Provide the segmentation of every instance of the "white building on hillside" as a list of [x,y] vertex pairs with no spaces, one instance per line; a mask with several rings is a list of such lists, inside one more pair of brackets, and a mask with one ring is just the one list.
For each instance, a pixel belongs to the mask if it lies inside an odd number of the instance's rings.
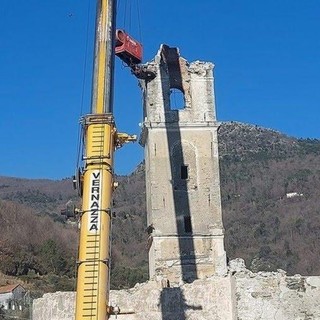
[[9,285],[0,287],[0,306],[4,306],[2,307],[6,310],[12,309],[10,310],[17,310],[22,309],[23,301],[25,296],[27,292],[25,288],[22,285],[18,284],[13,284],[15,285]]

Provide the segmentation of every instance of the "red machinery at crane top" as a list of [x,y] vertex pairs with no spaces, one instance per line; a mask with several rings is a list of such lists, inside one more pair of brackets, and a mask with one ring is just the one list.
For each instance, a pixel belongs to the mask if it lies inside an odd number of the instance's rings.
[[141,43],[140,43],[129,35],[122,29],[116,29],[115,46],[115,53],[124,63],[128,65],[131,69],[132,74],[136,76],[137,78],[146,80],[150,80],[154,79],[156,75],[153,71],[148,70],[148,69],[145,65],[141,65],[143,53],[143,47]]
[[130,66],[140,64],[142,61],[143,48],[141,44],[137,41],[128,35],[124,30],[120,29],[116,30],[116,35],[115,52],[117,56],[127,64]]

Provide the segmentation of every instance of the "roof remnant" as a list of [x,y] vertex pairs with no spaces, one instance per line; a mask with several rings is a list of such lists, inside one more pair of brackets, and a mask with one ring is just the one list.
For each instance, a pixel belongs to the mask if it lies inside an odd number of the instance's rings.
[[0,287],[0,294],[9,293],[11,292],[19,286],[20,286],[24,289],[21,285],[22,284],[11,284],[13,285],[8,285]]

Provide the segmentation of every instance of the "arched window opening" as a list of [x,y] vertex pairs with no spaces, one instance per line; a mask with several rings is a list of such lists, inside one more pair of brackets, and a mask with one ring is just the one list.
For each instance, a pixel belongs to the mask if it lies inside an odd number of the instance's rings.
[[184,93],[180,90],[176,88],[171,88],[170,91],[170,106],[171,110],[180,110],[185,108],[185,100]]

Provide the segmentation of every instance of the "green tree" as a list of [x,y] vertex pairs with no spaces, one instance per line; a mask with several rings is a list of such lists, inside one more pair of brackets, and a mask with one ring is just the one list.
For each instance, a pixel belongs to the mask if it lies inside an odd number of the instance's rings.
[[51,272],[55,274],[63,274],[66,272],[67,268],[67,262],[65,256],[65,255],[62,250],[53,239],[48,239],[43,245],[40,250],[40,255],[43,267],[44,267],[44,273],[49,273]]

